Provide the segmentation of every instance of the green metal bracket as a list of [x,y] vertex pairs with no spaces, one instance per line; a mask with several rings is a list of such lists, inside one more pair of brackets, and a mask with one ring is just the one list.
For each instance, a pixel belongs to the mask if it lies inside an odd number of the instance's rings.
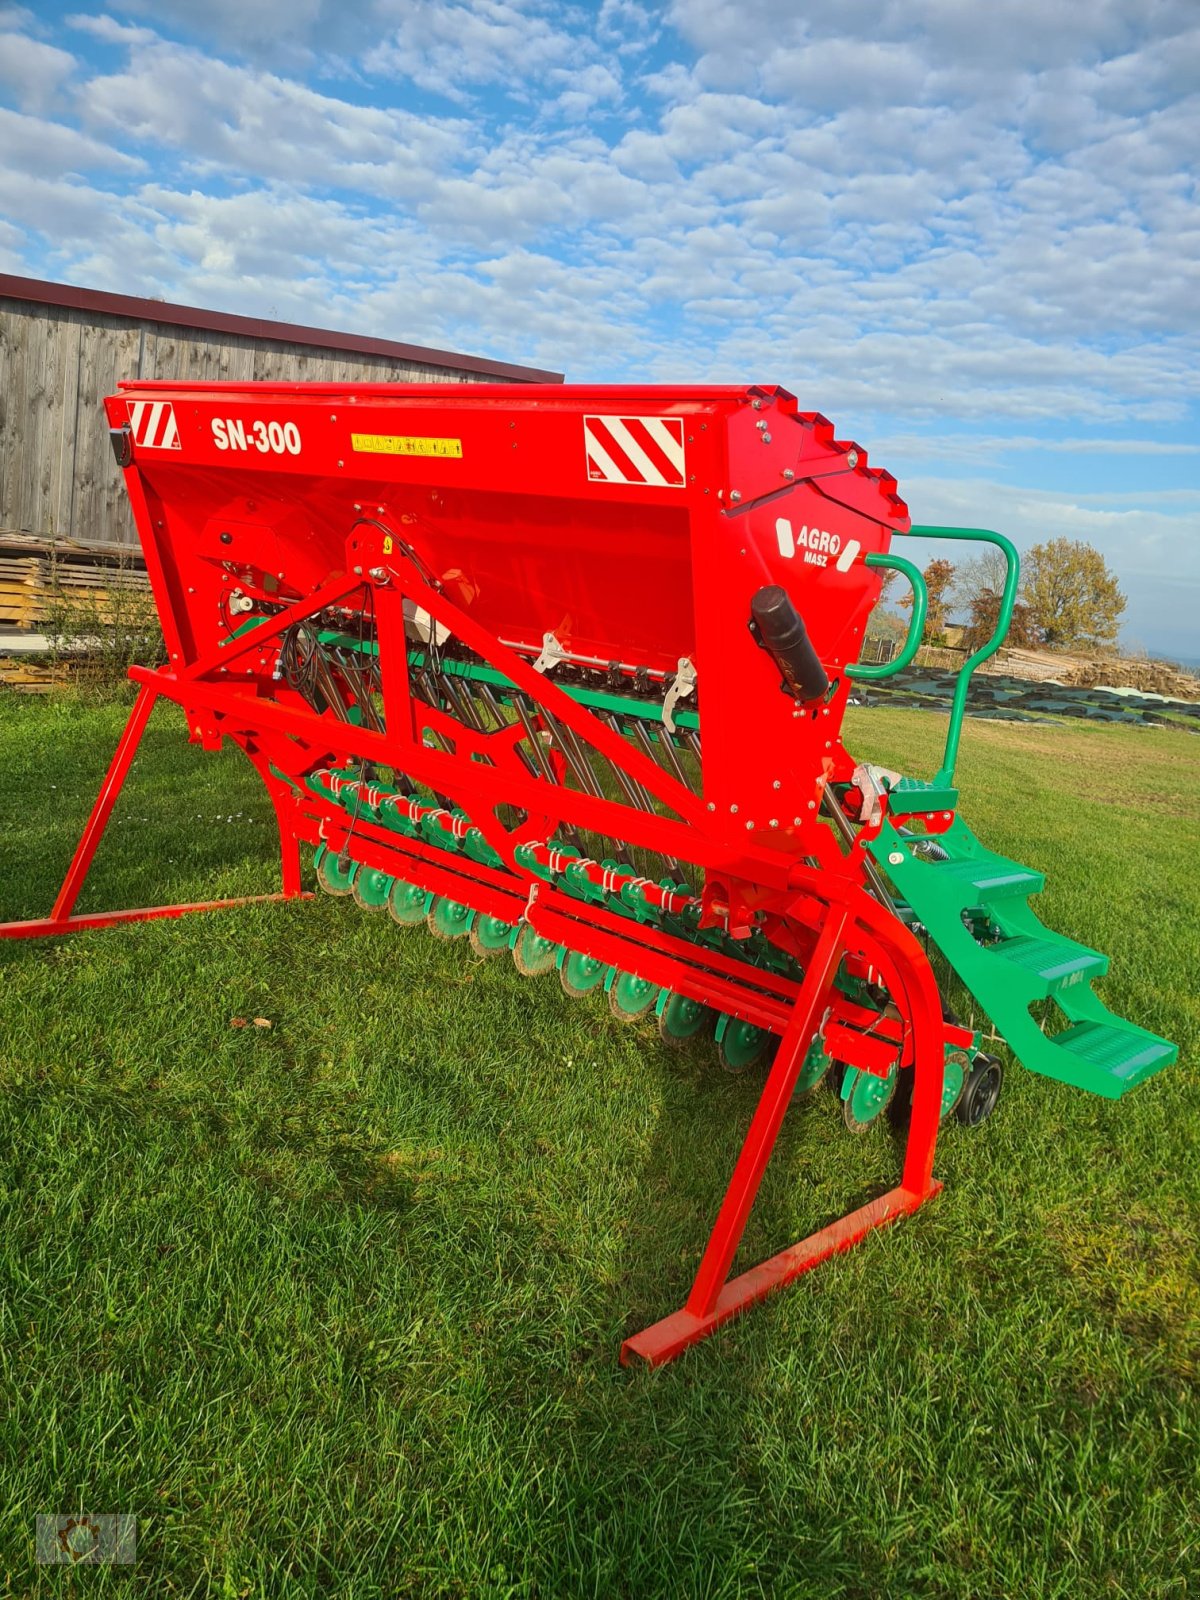
[[909,529],[909,537],[990,543],[1000,549],[1006,558],[1007,570],[995,628],[989,640],[971,655],[959,670],[952,703],[943,764],[933,781],[935,786],[953,787],[955,768],[970,679],[975,669],[997,652],[1008,631],[1016,598],[1020,573],[1018,553],[1010,540],[994,531],[974,528],[917,525]]
[[846,667],[846,676],[856,680],[877,681],[891,676],[910,664],[920,647],[927,610],[928,596],[923,576],[916,566],[905,558],[889,554],[871,553],[866,556],[865,565],[870,568],[895,570],[903,574],[909,580],[913,593],[913,603],[909,629],[904,646],[892,661],[879,664],[854,663]]
[[253,630],[274,620],[274,616],[267,614],[250,616],[246,621],[230,631],[226,636],[218,641],[218,647],[226,647]]

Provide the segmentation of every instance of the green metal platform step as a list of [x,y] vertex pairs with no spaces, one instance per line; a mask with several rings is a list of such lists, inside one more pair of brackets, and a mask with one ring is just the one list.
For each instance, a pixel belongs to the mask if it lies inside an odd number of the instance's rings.
[[1105,975],[1109,965],[1108,957],[1077,942],[1058,935],[1039,937],[1021,934],[1007,939],[990,947],[991,953],[1020,968],[1023,973],[1031,975],[1043,985],[1043,998],[1066,988]]
[[1176,1046],[1140,1029],[1109,1023],[1086,1020],[1055,1036],[1052,1041],[1054,1046],[1077,1058],[1089,1068],[1106,1075],[1123,1088],[1132,1087],[1176,1059]]
[[980,856],[934,864],[933,869],[943,882],[953,881],[967,891],[969,903],[989,904],[999,899],[1016,896],[1024,897],[1041,891],[1044,886],[1044,874],[1006,858],[988,853]]
[[[906,912],[926,930],[1019,1061],[1029,1070],[1112,1100],[1175,1061],[1178,1047],[1110,1012],[1090,984],[1108,970],[1107,957],[1044,926],[1025,899],[1044,887],[1044,874],[987,851],[957,814],[936,841],[949,855],[941,861],[913,848],[915,841],[886,818],[868,847]],[[1062,1032],[1046,1032],[1030,1008],[1049,999],[1066,1024]]]

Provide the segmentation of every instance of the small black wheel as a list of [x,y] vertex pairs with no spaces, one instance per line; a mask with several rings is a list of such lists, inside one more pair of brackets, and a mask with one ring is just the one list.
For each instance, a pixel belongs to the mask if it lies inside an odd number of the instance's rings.
[[995,1056],[979,1055],[975,1059],[962,1090],[956,1109],[958,1120],[966,1127],[976,1127],[983,1123],[994,1111],[1000,1095],[1004,1074],[1003,1063]]

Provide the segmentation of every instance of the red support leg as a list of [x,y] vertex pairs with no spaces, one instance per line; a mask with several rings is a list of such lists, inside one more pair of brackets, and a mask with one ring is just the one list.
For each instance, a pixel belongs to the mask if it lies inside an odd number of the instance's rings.
[[710,1315],[726,1280],[781,1127],[808,1044],[814,1032],[840,957],[846,912],[831,908],[818,940],[798,1001],[781,1041],[686,1305],[686,1313],[702,1320]]
[[72,915],[76,903],[158,697],[158,690],[149,684],[141,686],[49,917],[0,923],[0,938],[46,937],[129,922],[176,917],[187,913],[302,896],[298,840],[274,791],[270,789],[280,830],[283,893],[222,900]]
[[88,820],[51,911],[51,922],[66,921],[70,916],[86,878],[96,849],[104,832],[157,699],[157,691],[144,685],[139,691]]
[[[176,918],[186,914],[238,907],[256,903],[281,901],[297,897],[278,893],[227,898],[215,901],[184,903],[80,914],[64,919],[41,918],[0,924],[0,938],[23,938],[52,937],[75,932],[99,929],[127,923]],[[305,893],[299,898],[310,899],[313,895]]]
[[621,1364],[641,1360],[652,1366],[664,1364],[770,1293],[860,1240],[872,1229],[915,1210],[940,1190],[931,1173],[941,1088],[940,1041],[924,1016],[918,1031],[922,1051],[914,1081],[914,1116],[901,1185],[856,1211],[732,1279],[727,1278],[786,1112],[806,1050],[818,1023],[841,958],[849,916],[845,907],[833,906],[815,948],[792,1018],[787,1025],[685,1307],[623,1342]]
[[282,898],[295,898],[302,895],[299,841],[289,807],[289,792],[272,780],[267,786],[275,812],[279,833],[281,862]]

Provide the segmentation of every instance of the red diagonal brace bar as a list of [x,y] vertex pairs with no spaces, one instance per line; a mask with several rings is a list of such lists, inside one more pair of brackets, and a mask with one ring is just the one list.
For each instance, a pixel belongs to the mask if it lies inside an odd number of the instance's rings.
[[271,619],[219,645],[182,669],[176,676],[180,683],[201,678],[209,673],[227,668],[254,649],[258,649],[293,625],[308,618],[364,586],[361,576],[339,575],[325,581],[303,600],[285,608]]
[[298,847],[288,804],[269,786],[280,833],[283,893],[211,901],[71,915],[159,695],[153,683],[143,683],[138,693],[49,917],[0,923],[0,938],[44,937],[137,921],[174,917],[185,914],[278,899],[312,898],[301,891]]
[[[436,791],[462,789],[463,767],[454,755],[421,746],[402,746],[390,736],[328,716],[314,718],[311,712],[252,697],[223,683],[180,679],[169,673],[136,666],[130,668],[130,678],[189,708],[200,707],[221,714],[229,730],[269,730],[294,735],[320,750],[388,765],[404,763],[412,776]],[[470,774],[472,787],[489,805],[507,801],[537,813],[551,799],[567,820],[611,837],[622,837],[639,846],[697,859],[698,831],[692,826],[614,802],[480,765]],[[761,882],[785,881],[798,871],[788,858],[764,852],[755,862]],[[719,856],[715,864],[725,868],[727,860]]]
[[233,908],[257,903],[283,901],[295,898],[312,899],[313,895],[307,892],[302,894],[279,893],[229,898],[215,901],[182,903],[72,915],[65,919],[46,918],[0,923],[0,938],[23,938],[54,937],[69,933],[96,930],[129,923],[177,918],[186,914]]

